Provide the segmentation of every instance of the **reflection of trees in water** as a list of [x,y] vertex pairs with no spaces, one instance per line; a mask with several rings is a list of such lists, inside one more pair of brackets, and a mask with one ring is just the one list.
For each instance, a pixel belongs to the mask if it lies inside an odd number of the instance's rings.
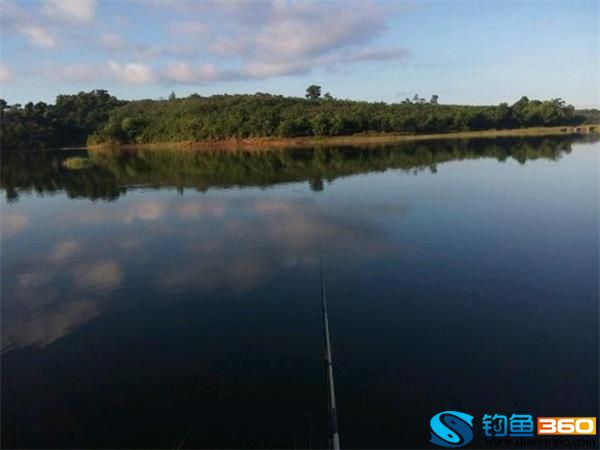
[[311,149],[288,149],[228,152],[221,151],[205,152],[161,149],[106,151],[90,151],[89,156],[93,165],[75,170],[64,165],[67,158],[86,156],[86,152],[59,151],[2,153],[1,184],[9,201],[15,201],[21,192],[49,193],[65,191],[70,198],[82,197],[96,199],[113,200],[135,186],[170,186],[178,189],[191,188],[203,191],[213,187],[248,186],[267,186],[284,182],[308,181],[314,191],[324,190],[324,182],[355,174],[394,169],[415,172],[426,170],[436,173],[438,164],[458,160],[484,158],[493,158],[501,162],[512,159],[522,163],[540,158],[554,160],[571,151],[572,137],[538,138],[528,137],[467,140],[447,140],[411,142],[375,147],[319,147]]
[[39,152],[12,152],[2,153],[2,158],[0,171],[1,177],[0,187],[5,190],[8,201],[16,201],[20,193],[29,192],[40,194],[50,194],[65,191],[70,198],[83,197],[94,200],[99,199],[114,200],[127,190],[118,187],[114,174],[105,168],[95,165],[89,169],[73,170],[64,167],[63,163],[67,158],[87,156],[85,151],[41,151]]

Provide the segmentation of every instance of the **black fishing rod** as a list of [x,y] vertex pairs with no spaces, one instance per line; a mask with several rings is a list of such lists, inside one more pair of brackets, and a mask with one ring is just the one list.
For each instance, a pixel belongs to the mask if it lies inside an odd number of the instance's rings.
[[334,450],[340,449],[340,442],[338,430],[337,415],[334,384],[332,355],[331,346],[326,298],[323,267],[322,260],[321,262],[321,290],[322,310],[324,329],[325,351],[325,358],[327,377],[329,409],[331,432],[331,436],[330,440],[331,446]]

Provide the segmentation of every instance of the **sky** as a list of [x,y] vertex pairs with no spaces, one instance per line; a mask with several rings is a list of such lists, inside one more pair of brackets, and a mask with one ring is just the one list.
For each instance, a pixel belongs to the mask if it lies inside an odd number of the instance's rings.
[[167,97],[172,90],[177,96],[264,92],[302,97],[308,84],[317,84],[335,97],[374,101],[397,102],[417,94],[428,99],[433,93],[439,95],[440,103],[484,104],[513,103],[524,95],[538,99],[561,98],[577,107],[600,107],[600,4],[597,0],[481,1],[408,1],[349,0],[341,1],[281,0],[0,0],[0,95],[10,103],[36,101],[54,102],[56,95],[103,88],[120,98],[131,99]]

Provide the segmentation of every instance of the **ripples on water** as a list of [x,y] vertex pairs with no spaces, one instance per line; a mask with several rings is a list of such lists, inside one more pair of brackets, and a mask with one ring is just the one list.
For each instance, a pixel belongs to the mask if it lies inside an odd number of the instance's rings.
[[183,441],[186,447],[324,447],[327,427],[319,296],[318,258],[325,259],[342,445],[348,447],[428,447],[430,416],[445,409],[463,410],[477,416],[487,412],[598,416],[598,143],[540,138],[431,142],[376,148],[339,148],[221,153],[155,151],[18,153],[2,155],[2,415],[2,447],[176,447]]

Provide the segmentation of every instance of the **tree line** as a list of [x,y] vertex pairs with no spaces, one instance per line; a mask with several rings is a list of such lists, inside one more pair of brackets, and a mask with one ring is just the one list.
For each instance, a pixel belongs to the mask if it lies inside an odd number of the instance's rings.
[[305,98],[258,93],[250,95],[224,95],[202,96],[195,94],[179,99],[172,93],[167,100],[122,101],[103,90],[58,96],[54,105],[41,102],[9,105],[0,99],[0,143],[3,149],[33,149],[71,146],[109,142],[122,143],[144,143],[190,141],[259,137],[279,137],[336,136],[360,133],[438,133],[540,126],[577,125],[598,117],[598,110],[577,111],[560,99],[540,101],[523,97],[512,105],[505,103],[494,106],[441,105],[436,94],[428,101],[416,95],[399,103],[370,102],[336,99],[328,93],[321,97],[321,86],[313,85],[307,89]]
[[88,92],[81,92],[75,95],[58,95],[54,104],[48,104],[44,102],[8,105],[4,99],[0,99],[0,137],[2,149],[13,149],[17,148],[30,149],[50,148],[85,145],[87,138],[97,130],[102,128],[108,119],[109,113],[126,103],[109,94],[106,90],[95,90]]

